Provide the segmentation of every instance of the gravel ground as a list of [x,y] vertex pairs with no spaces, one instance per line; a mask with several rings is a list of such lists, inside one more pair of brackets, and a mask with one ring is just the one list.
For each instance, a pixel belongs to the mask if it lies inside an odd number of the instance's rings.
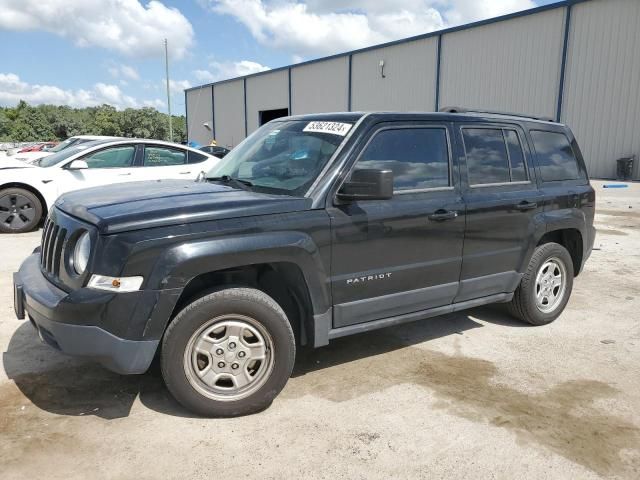
[[293,377],[268,411],[238,419],[196,419],[170,398],[156,369],[140,376],[120,377],[89,362],[68,358],[39,342],[30,324],[16,320],[12,310],[11,273],[39,242],[39,233],[0,237],[0,351],[0,475],[3,479],[22,478],[393,478],[640,478],[640,279],[640,183],[621,190],[604,190],[601,182],[594,182],[598,197],[596,248],[583,274],[577,278],[568,308],[553,325],[532,328],[513,321],[501,307],[481,308],[336,341],[326,348],[300,352]]

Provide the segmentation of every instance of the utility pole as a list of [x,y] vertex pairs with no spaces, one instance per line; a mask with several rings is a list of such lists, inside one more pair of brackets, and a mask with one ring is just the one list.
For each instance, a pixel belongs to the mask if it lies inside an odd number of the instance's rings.
[[168,43],[166,38],[164,39],[165,55],[166,79],[167,100],[169,120],[169,141],[173,142],[172,118],[171,113],[170,85],[169,74],[168,48]]

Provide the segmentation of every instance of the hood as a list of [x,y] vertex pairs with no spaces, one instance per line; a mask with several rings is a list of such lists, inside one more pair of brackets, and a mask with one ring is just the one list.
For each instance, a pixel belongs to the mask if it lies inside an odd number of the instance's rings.
[[160,180],[158,181],[132,182],[81,190],[63,195],[56,202],[56,207],[75,217],[96,225],[101,233],[112,233],[200,221],[223,219],[298,211],[310,208],[311,199],[267,194],[240,190],[222,184],[181,180]]
[[13,168],[33,168],[33,165],[21,160],[17,160],[16,158],[12,157],[5,157],[0,159],[0,170],[8,169]]
[[42,151],[35,151],[31,152],[17,153],[11,158],[28,163],[36,163],[41,159],[47,157],[53,153]]

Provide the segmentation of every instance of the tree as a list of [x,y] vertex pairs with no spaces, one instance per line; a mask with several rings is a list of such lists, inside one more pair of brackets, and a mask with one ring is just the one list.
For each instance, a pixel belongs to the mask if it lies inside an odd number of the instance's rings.
[[106,104],[96,108],[93,121],[93,129],[98,135],[115,136],[122,136],[122,120],[121,116],[113,106],[107,105]]
[[[21,100],[15,107],[0,107],[0,140],[9,142],[18,141],[30,141],[63,140],[71,136],[85,134],[147,138],[168,140],[168,116],[150,107],[138,109],[130,108],[120,111],[109,105],[78,109],[65,106],[41,105],[34,107]],[[185,116],[172,116],[174,141],[179,143],[186,141]]]
[[5,111],[0,110],[0,141],[8,141],[10,132],[11,122],[7,115]]
[[56,139],[55,134],[45,115],[36,108],[32,107],[21,101],[17,108],[18,114],[16,119],[11,123],[9,136],[16,141],[25,141],[52,140]]
[[179,143],[184,143],[187,141],[186,118],[185,116],[172,116],[173,136],[174,142]]

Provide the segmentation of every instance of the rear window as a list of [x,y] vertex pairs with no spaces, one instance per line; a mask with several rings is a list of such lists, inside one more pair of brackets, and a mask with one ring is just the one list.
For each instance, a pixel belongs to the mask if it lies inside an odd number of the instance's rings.
[[570,143],[568,139],[563,133],[543,131],[530,131],[533,141],[537,156],[540,173],[543,181],[553,181],[574,180],[582,178],[578,162]]

